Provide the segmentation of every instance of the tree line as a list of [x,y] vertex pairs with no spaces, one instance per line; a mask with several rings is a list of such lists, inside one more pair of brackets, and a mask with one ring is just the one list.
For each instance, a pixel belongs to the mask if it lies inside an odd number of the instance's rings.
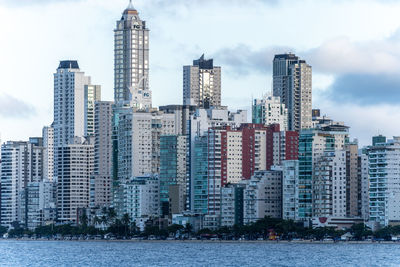
[[[57,225],[53,224],[39,227],[32,231],[22,227],[17,227],[8,231],[9,237],[14,238],[34,235],[37,237],[52,237],[57,235],[66,236],[71,236],[88,235],[92,236],[110,234],[117,238],[146,237],[153,236],[161,238],[173,237],[178,236],[182,238],[210,236],[210,235],[217,236],[224,239],[236,239],[243,238],[251,240],[259,238],[268,239],[270,235],[278,236],[281,240],[304,239],[310,239],[321,240],[325,238],[339,239],[344,234],[349,231],[352,235],[354,240],[363,240],[367,238],[372,237],[383,240],[391,240],[392,236],[400,235],[400,226],[388,226],[374,232],[362,223],[353,225],[349,230],[338,230],[332,227],[322,227],[318,228],[304,227],[302,223],[281,219],[266,217],[248,225],[235,225],[232,227],[222,227],[216,230],[213,230],[205,228],[195,232],[192,225],[188,224],[184,226],[173,224],[165,228],[160,228],[159,226],[149,225],[141,232],[134,222],[130,220],[129,214],[124,214],[121,219],[117,217],[113,209],[109,209],[103,213],[102,217],[95,217],[93,224],[103,223],[109,226],[104,230],[97,228],[93,225],[89,225],[86,214],[81,216],[79,225],[75,226],[69,224]],[[7,233],[6,227],[0,227],[0,234]]]

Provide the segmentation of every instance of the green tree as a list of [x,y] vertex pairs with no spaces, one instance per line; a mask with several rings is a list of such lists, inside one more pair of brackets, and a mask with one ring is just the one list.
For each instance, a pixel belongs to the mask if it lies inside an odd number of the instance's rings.
[[176,224],[173,224],[167,227],[168,234],[169,233],[175,235],[176,235],[177,232],[182,230],[183,228],[184,230],[184,226]]
[[358,223],[360,224],[355,224],[351,227],[350,231],[355,239],[360,240],[361,240],[366,237],[370,235],[372,235],[372,231],[363,223]]
[[88,223],[88,218],[86,214],[87,213],[83,213],[79,218],[79,221],[81,225],[85,228],[87,227]]
[[1,226],[0,227],[0,235],[2,235],[6,233],[7,233],[8,229],[7,227]]
[[130,228],[129,230],[131,221],[129,214],[125,213],[122,218],[121,221],[123,225],[124,229],[124,233],[126,237],[127,236],[129,232],[130,235]]

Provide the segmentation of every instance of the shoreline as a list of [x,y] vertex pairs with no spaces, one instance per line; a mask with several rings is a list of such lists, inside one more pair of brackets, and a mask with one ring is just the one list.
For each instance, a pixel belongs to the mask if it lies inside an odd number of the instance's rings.
[[6,239],[0,239],[0,242],[9,241],[40,241],[47,242],[51,241],[62,242],[118,242],[147,243],[255,243],[278,244],[399,244],[400,246],[400,242],[396,241],[334,241],[322,241],[300,240],[293,241],[283,240],[276,241],[270,240],[130,240],[132,239],[125,240],[121,239],[115,240],[104,240],[106,239],[98,240],[66,240],[44,239],[18,238],[10,238]]

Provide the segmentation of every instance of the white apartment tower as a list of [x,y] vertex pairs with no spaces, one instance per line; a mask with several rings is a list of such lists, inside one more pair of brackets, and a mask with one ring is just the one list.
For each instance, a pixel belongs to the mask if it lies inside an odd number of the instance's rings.
[[273,62],[273,96],[279,96],[288,110],[288,122],[289,130],[294,130],[298,131],[302,129],[311,128],[312,126],[312,67],[295,55],[290,53],[284,54],[275,55]]
[[129,104],[139,109],[143,109],[151,107],[151,92],[149,88],[149,30],[146,26],[146,22],[141,20],[138,12],[130,2],[129,6],[124,11],[122,17],[117,23],[114,32],[114,96],[115,104],[120,105]]
[[73,142],[74,137],[83,137],[85,133],[85,120],[84,116],[85,112],[85,86],[90,84],[90,77],[81,72],[77,61],[66,60],[68,61],[61,61],[56,73],[54,75],[54,120],[53,124],[54,132],[54,146],[58,147],[69,144]]
[[378,223],[382,226],[388,226],[391,222],[396,223],[400,220],[400,137],[394,137],[394,140],[389,140],[385,143],[378,143],[368,148],[369,195],[369,220]]
[[195,105],[199,107],[207,108],[211,106],[221,106],[221,67],[213,65],[213,59],[206,60],[203,55],[198,60],[194,60],[192,66],[183,66],[183,105]]
[[1,157],[2,161],[0,174],[1,189],[0,222],[2,226],[8,227],[14,222],[26,223],[27,219],[27,215],[25,212],[27,203],[24,200],[24,192],[30,182],[40,182],[43,178],[43,152],[44,148],[42,147],[41,138],[31,138],[29,142],[17,142],[9,141],[3,144],[1,148]]
[[58,170],[57,197],[57,207],[58,221],[65,223],[75,223],[79,220],[78,215],[78,209],[89,207],[89,202],[90,176],[93,171],[93,149],[94,151],[93,145],[86,139],[83,143],[81,138],[76,138],[74,144],[70,144],[59,148],[57,153],[59,156],[57,166]]
[[43,175],[45,180],[53,181],[54,171],[54,128],[51,126],[45,126],[42,131],[43,143],[44,150],[43,157]]

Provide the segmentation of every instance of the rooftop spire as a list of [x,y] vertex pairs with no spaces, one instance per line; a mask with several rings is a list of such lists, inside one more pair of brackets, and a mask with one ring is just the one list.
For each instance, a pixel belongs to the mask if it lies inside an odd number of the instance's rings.
[[129,10],[135,10],[135,9],[132,3],[132,0],[129,0],[129,4],[127,8]]
[[130,15],[138,15],[138,13],[136,9],[134,7],[132,3],[132,0],[130,0],[129,3],[128,7],[124,10],[123,14],[125,19],[127,19],[127,17],[125,16]]

